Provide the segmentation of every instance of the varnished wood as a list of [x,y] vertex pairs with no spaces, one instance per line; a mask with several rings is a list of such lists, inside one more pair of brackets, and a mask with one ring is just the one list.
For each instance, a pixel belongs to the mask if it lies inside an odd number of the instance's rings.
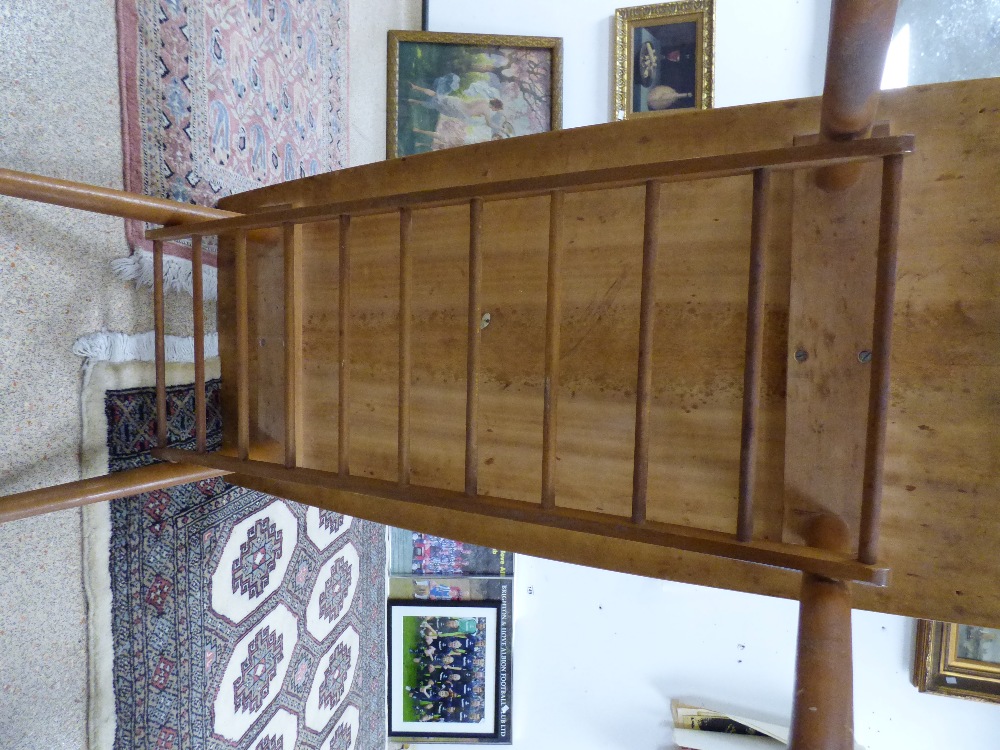
[[[803,577],[801,592],[792,717],[789,740],[790,750],[854,750],[852,633],[851,620],[851,599],[847,584],[841,581],[806,573]],[[850,542],[845,525],[838,519],[824,515],[815,521],[805,535],[811,544],[833,551],[848,552]]]
[[871,354],[871,379],[869,392],[862,502],[859,538],[859,560],[873,564],[877,558],[880,533],[881,504],[886,442],[886,423],[889,405],[890,371],[892,332],[897,270],[897,256],[903,163],[899,157],[888,157],[883,164],[877,265],[875,287],[873,338]]
[[478,495],[478,394],[482,316],[480,298],[482,279],[482,250],[483,202],[481,198],[474,198],[470,203],[469,238],[469,283],[467,337],[465,460],[465,492],[469,495]]
[[[879,562],[895,571],[887,588],[857,587],[855,607],[992,626],[1000,626],[1000,603],[992,594],[1000,565],[994,553],[1000,533],[981,519],[984,505],[1000,498],[994,383],[1000,379],[1000,286],[993,236],[1000,236],[995,165],[1000,159],[1000,86],[994,80],[884,91],[879,117],[916,136],[921,156],[908,159],[904,172]],[[671,217],[659,250],[648,517],[655,522],[697,525],[720,533],[735,531],[746,329],[750,184],[743,178],[662,186]],[[641,246],[643,205],[641,188],[565,194],[560,368],[558,506],[629,517],[641,256],[620,249]],[[224,199],[223,207],[244,212],[281,201],[313,205],[481,182],[488,163],[490,181],[525,179],[579,170],[641,166],[650,162],[785,147],[796,134],[816,132],[820,101],[813,99],[721,109],[565,131],[375,164]],[[543,410],[548,198],[486,203],[483,283],[493,321],[482,337],[480,493],[539,502]],[[465,375],[467,212],[455,208],[414,211],[414,271],[413,322],[413,426],[424,426],[412,449],[422,483],[462,490]],[[470,514],[444,514],[398,504],[388,522],[626,572],[797,598],[800,578],[783,572],[656,547],[478,520]],[[785,341],[793,206],[800,208],[788,174],[773,173],[771,230],[765,260],[764,340],[755,503],[755,539],[780,540],[783,521],[786,371],[797,366]],[[394,480],[397,454],[397,215],[366,219],[366,246],[377,240],[355,295],[353,321],[364,329],[365,349],[353,362],[377,364],[354,395],[357,417],[366,414],[365,470]],[[310,467],[336,471],[336,378],[322,376],[323,363],[336,372],[337,296],[318,287],[305,299],[312,327],[305,344],[317,357],[308,377],[312,413],[304,426],[310,444],[329,444],[310,458]],[[308,267],[336,277],[336,228],[309,234]],[[270,326],[270,299],[252,280],[253,325]],[[254,403],[272,403],[270,383],[254,393]],[[877,224],[877,196],[858,201],[874,208],[866,223]],[[263,431],[281,424],[262,409]],[[859,398],[863,434],[867,397]],[[235,382],[224,359],[224,382]],[[868,377],[854,350],[852,364]],[[952,554],[961,539],[962,561]]]
[[225,475],[227,471],[182,463],[161,463],[96,477],[0,497],[0,524],[43,514],[136,495]]
[[172,225],[188,222],[238,217],[236,213],[217,209],[80,183],[0,168],[0,194],[66,207],[157,224]]
[[[899,0],[834,0],[832,7],[820,128],[821,137],[829,141],[842,141],[858,138],[867,134],[877,111],[881,82]],[[825,190],[842,190],[855,183],[861,174],[858,164],[843,164],[817,170],[816,183]]]
[[574,171],[530,178],[480,181],[470,185],[399,192],[389,195],[340,201],[317,206],[257,212],[252,215],[184,225],[183,230],[173,227],[146,231],[146,239],[165,240],[198,235],[215,235],[234,231],[265,228],[287,223],[304,223],[328,220],[342,213],[356,216],[394,212],[403,207],[438,207],[463,203],[473,196],[479,199],[505,199],[543,195],[556,190],[598,190],[613,186],[638,186],[652,179],[662,182],[713,179],[751,174],[755,169],[766,167],[775,170],[791,170],[820,165],[864,161],[890,154],[910,153],[913,149],[913,138],[904,135],[845,143],[822,143],[704,157],[684,158],[619,167]]
[[878,107],[881,81],[895,20],[898,0],[834,0],[831,7],[831,19],[821,117],[821,133],[832,140],[858,137],[866,133],[873,121]]
[[195,428],[197,451],[205,452],[207,444],[207,425],[204,338],[204,306],[202,237],[192,237],[192,260],[193,337],[195,381],[194,387],[195,405]]
[[239,457],[245,459],[249,456],[250,436],[249,333],[248,317],[247,243],[246,232],[236,232],[234,240],[236,300],[235,325],[236,355],[237,421],[237,440]]
[[[766,542],[740,543],[732,535],[649,521],[636,525],[626,518],[563,508],[543,509],[540,504],[411,485],[402,488],[397,482],[354,476],[340,476],[334,473],[304,468],[287,468],[272,462],[253,460],[244,461],[218,453],[200,454],[173,448],[153,449],[152,454],[163,460],[192,463],[229,472],[303,486],[307,491],[290,491],[283,495],[311,505],[321,505],[322,489],[367,496],[372,507],[357,515],[374,519],[383,518],[372,499],[378,498],[450,512],[465,512],[491,518],[545,527],[549,529],[612,538],[629,543],[663,546],[722,557],[799,570],[881,586],[887,582],[887,569],[861,564],[847,556],[805,546]],[[504,548],[518,550],[517,542]]]
[[851,530],[852,544],[857,544],[861,512],[868,401],[872,366],[859,358],[862,352],[871,351],[882,165],[866,164],[857,182],[844,190],[829,193],[816,185],[812,174],[804,171],[796,175],[793,196],[795,214],[792,221],[791,282],[788,337],[784,481],[785,491],[785,541],[800,541],[802,527],[818,512],[841,517]]
[[550,195],[549,236],[547,270],[545,340],[545,368],[543,402],[542,473],[541,504],[546,508],[554,508],[556,500],[557,420],[558,409],[560,340],[562,306],[561,301],[561,271],[563,248],[564,220],[563,216],[564,194],[558,190]]
[[165,347],[163,248],[162,242],[153,242],[153,291],[155,367],[156,389],[156,421],[157,441],[158,447],[166,447],[168,440],[168,428],[166,398],[166,370]]
[[398,469],[399,484],[406,485],[410,480],[410,398],[412,371],[412,320],[411,307],[412,285],[412,258],[411,251],[412,213],[410,209],[401,209],[400,214],[399,301],[399,364]]
[[637,377],[633,480],[631,517],[634,523],[643,523],[646,519],[646,506],[648,482],[650,393],[652,385],[652,360],[655,296],[655,277],[657,252],[660,240],[660,183],[651,180],[645,187],[645,203],[642,276],[640,299],[638,373]]
[[350,399],[350,329],[349,320],[351,309],[351,267],[350,252],[351,216],[346,214],[340,216],[339,227],[339,283],[338,290],[339,306],[338,357],[339,361],[338,398],[338,472],[346,477],[350,471],[350,415],[349,411]]
[[761,361],[763,349],[764,277],[764,258],[768,237],[770,174],[762,169],[753,173],[753,194],[751,226],[746,328],[746,344],[744,369],[740,461],[737,536],[740,541],[749,541],[753,536],[753,498],[757,451],[756,419],[760,404]]
[[299,400],[299,383],[301,379],[302,359],[302,344],[301,337],[302,323],[301,276],[301,251],[298,240],[298,231],[294,225],[288,224],[283,226],[284,280],[284,323],[285,329],[284,382],[285,464],[288,468],[297,465],[298,458],[301,404]]

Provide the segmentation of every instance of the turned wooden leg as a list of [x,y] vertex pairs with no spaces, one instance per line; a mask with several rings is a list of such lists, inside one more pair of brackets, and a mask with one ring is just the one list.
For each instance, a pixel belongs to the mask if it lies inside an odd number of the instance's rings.
[[[791,750],[853,750],[853,677],[850,593],[846,583],[804,573],[801,592],[794,696],[790,743]],[[847,545],[847,528],[840,519],[830,516],[822,516],[807,531],[806,539],[810,545],[834,551],[843,551]]]

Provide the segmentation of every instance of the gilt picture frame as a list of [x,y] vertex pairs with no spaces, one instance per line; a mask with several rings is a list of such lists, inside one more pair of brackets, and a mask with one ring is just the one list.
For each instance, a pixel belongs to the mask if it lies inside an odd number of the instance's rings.
[[412,31],[390,31],[388,35],[387,114],[387,158],[396,158],[444,148],[543,132],[560,128],[562,119],[562,42],[561,38]]
[[614,118],[618,120],[657,115],[676,110],[712,108],[714,99],[714,61],[715,7],[714,0],[685,0],[678,2],[623,8],[616,10],[614,38],[614,85],[613,98]]
[[913,673],[913,682],[920,692],[959,697],[981,701],[1000,703],[1000,630],[938,621],[918,620]]

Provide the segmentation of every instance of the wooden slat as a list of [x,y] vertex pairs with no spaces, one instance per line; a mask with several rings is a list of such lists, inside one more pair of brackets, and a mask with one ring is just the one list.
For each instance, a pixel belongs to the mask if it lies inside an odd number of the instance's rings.
[[859,361],[859,353],[871,349],[878,235],[878,220],[881,164],[865,163],[859,179],[848,188],[830,193],[818,186],[811,172],[798,173],[794,179],[786,388],[784,486],[785,541],[798,542],[802,525],[818,512],[839,517],[846,523],[856,544],[860,525],[865,452],[866,408],[870,387],[870,365]]
[[193,306],[193,334],[195,381],[195,426],[197,450],[203,453],[206,449],[207,437],[204,338],[204,306],[202,238],[196,235],[192,240],[192,284]]
[[655,271],[659,237],[660,183],[651,180],[646,186],[641,294],[640,292],[639,353],[636,393],[636,410],[632,501],[632,519],[634,523],[644,523],[646,518],[648,480],[650,403],[652,380],[652,356],[655,313]]
[[875,300],[866,447],[859,543],[859,561],[873,564],[878,556],[883,476],[886,445],[886,423],[889,404],[889,378],[896,277],[899,216],[902,182],[902,157],[892,156],[884,160],[883,168]]
[[155,362],[157,443],[159,447],[166,447],[168,440],[168,429],[166,403],[164,294],[163,255],[163,243],[158,241],[153,243],[153,267]]
[[236,341],[237,403],[237,440],[239,457],[243,459],[248,458],[250,439],[249,357],[249,328],[247,262],[247,240],[245,231],[236,232],[234,241],[236,292]]
[[892,154],[910,153],[913,149],[913,136],[903,135],[839,143],[819,143],[766,150],[589,170],[521,179],[486,182],[357,199],[301,208],[261,212],[229,219],[184,225],[183,230],[171,227],[146,232],[146,239],[175,239],[193,234],[210,235],[230,232],[237,229],[252,229],[272,227],[285,223],[304,223],[328,220],[342,214],[365,215],[395,211],[402,207],[424,207],[454,205],[466,202],[474,195],[482,200],[543,195],[556,190],[586,190],[620,186],[640,185],[652,179],[664,182],[715,178],[750,174],[757,168],[788,169],[877,158]]
[[478,482],[478,386],[482,316],[480,298],[482,266],[482,250],[481,246],[483,199],[476,197],[470,203],[469,254],[469,299],[468,303],[466,416],[465,465],[465,490],[467,495],[476,495]]
[[737,535],[740,541],[749,541],[753,535],[753,495],[756,461],[756,426],[760,397],[760,375],[763,345],[764,271],[764,257],[768,236],[770,176],[767,170],[756,170],[753,176],[753,194],[747,312],[741,438]]
[[564,195],[560,190],[551,194],[550,205],[547,290],[546,295],[546,320],[545,375],[543,397],[543,447],[541,505],[546,508],[555,508],[556,455],[557,447],[557,412],[559,385],[560,336],[562,307],[561,302],[561,259],[563,251],[564,221],[563,217]]
[[399,303],[399,329],[398,444],[398,476],[401,486],[410,482],[410,399],[412,358],[411,353],[412,324],[411,315],[412,267],[411,248],[412,212],[408,209],[401,209],[400,215]]
[[351,307],[350,300],[350,239],[351,215],[340,215],[339,232],[339,317],[338,346],[339,350],[338,403],[338,472],[343,476],[349,476],[350,435],[349,406],[350,360],[350,330],[349,319]]
[[[218,453],[202,454],[171,448],[152,450],[153,455],[164,460],[193,463],[238,474],[307,486],[311,488],[343,491],[366,496],[374,518],[376,504],[371,500],[380,498],[451,512],[472,513],[487,517],[530,523],[534,525],[695,552],[790,569],[808,571],[840,580],[861,582],[881,586],[887,582],[887,569],[862,564],[843,555],[805,546],[762,541],[743,543],[736,540],[734,535],[651,521],[635,525],[628,517],[564,508],[542,509],[539,504],[413,485],[402,487],[396,482],[355,476],[345,477],[334,473],[299,467],[290,469],[274,463],[252,460],[245,461]],[[316,504],[315,495],[304,493],[295,499],[308,504]],[[366,513],[355,510],[355,514],[366,518]],[[559,559],[554,544],[552,557]]]
[[134,469],[0,497],[0,523],[4,523],[99,502],[103,502],[226,475],[228,471],[184,463],[160,463]]
[[283,230],[284,276],[284,313],[285,335],[284,380],[285,464],[288,468],[297,465],[300,424],[299,384],[301,379],[302,347],[301,332],[302,307],[301,292],[301,253],[298,240],[299,231],[294,224],[284,224]]

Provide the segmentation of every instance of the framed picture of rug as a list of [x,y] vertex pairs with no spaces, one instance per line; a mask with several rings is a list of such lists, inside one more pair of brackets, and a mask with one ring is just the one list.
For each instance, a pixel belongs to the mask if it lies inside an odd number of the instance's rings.
[[511,734],[506,715],[509,711],[508,690],[508,641],[500,626],[506,605],[499,601],[433,601],[389,600],[388,605],[388,734],[392,739],[416,741],[470,740],[491,743],[509,743]]
[[919,620],[917,631],[913,675],[913,682],[920,692],[924,692],[1000,703],[1000,629],[996,629],[935,621]]
[[561,127],[562,97],[562,40],[557,38],[399,31],[390,31],[388,38],[387,133],[387,158],[394,158],[450,147],[549,131]]
[[614,88],[613,95],[615,119],[627,119],[681,109],[710,108],[713,102],[714,56],[714,0],[685,0],[678,2],[617,9],[615,17],[614,59]]

